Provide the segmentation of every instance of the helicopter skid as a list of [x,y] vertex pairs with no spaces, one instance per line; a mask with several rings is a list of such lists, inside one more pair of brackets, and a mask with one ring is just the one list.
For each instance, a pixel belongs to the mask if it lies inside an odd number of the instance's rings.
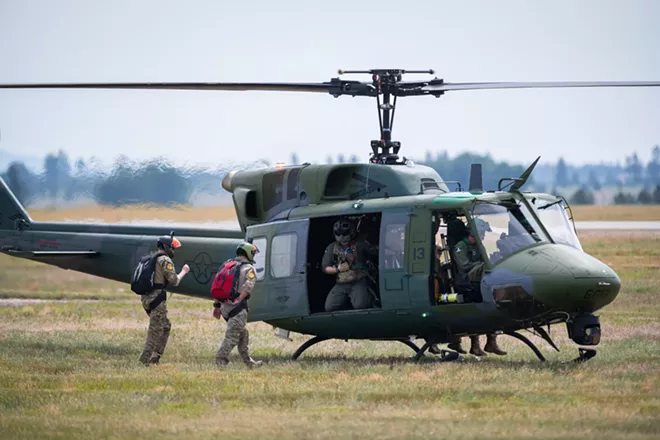
[[596,356],[597,352],[595,349],[586,348],[582,348],[578,347],[579,356],[571,361],[568,362],[575,363],[580,363],[585,362],[590,359],[591,359]]
[[[291,358],[291,360],[295,360],[305,351],[312,346],[316,344],[327,340],[332,338],[328,338],[316,336],[302,344],[294,353]],[[420,357],[423,355],[423,351],[418,346],[408,339],[396,339],[387,341],[401,342],[415,351]],[[421,347],[425,350],[429,347]]]

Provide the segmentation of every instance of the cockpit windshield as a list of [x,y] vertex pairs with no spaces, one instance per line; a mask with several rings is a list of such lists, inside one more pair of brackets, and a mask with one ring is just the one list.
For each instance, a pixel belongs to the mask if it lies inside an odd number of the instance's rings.
[[531,196],[525,196],[530,204],[552,238],[555,242],[565,244],[576,248],[582,251],[582,247],[576,234],[573,226],[567,215],[561,199],[553,197],[552,198]]
[[512,203],[496,203],[480,202],[475,205],[471,215],[480,234],[480,238],[487,253],[491,264],[495,263],[517,251],[540,242],[549,242],[549,240],[524,204]]

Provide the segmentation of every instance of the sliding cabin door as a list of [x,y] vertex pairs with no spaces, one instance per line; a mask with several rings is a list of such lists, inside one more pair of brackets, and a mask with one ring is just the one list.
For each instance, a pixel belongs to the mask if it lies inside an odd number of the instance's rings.
[[310,315],[307,294],[307,277],[306,268],[309,219],[283,221],[247,227],[247,237],[260,251],[256,256],[257,281],[249,304],[250,308],[249,319],[253,321],[306,316]]
[[409,212],[405,211],[383,212],[381,221],[379,266],[380,272],[380,293],[382,309],[388,310],[397,309],[410,309],[409,286],[409,277],[407,265],[407,241],[409,234]]

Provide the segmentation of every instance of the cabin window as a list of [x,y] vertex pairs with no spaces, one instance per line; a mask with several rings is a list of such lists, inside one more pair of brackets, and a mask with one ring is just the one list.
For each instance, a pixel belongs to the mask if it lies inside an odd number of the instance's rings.
[[283,203],[283,196],[284,176],[286,169],[265,174],[263,178],[263,197],[264,210],[267,211],[279,204]]
[[290,170],[287,179],[287,200],[296,199],[298,198],[298,178],[301,168],[295,168]]
[[280,234],[273,237],[272,242],[270,265],[271,269],[271,276],[274,278],[282,278],[291,276],[293,273],[297,256],[297,235],[294,233],[288,233],[284,234]]
[[255,256],[255,262],[254,266],[257,273],[257,280],[262,280],[265,276],[265,270],[267,247],[267,238],[263,237],[253,239],[252,243],[256,246],[259,251]]
[[384,261],[384,265],[385,269],[404,269],[405,241],[406,224],[402,223],[393,223],[385,226]]

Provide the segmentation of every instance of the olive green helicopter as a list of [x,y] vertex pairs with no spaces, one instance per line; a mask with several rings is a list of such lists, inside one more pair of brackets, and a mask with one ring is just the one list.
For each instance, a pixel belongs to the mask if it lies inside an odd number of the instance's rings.
[[[502,176],[496,189],[484,190],[480,164],[472,164],[467,191],[459,182],[447,182],[433,169],[398,156],[401,144],[391,138],[397,98],[416,96],[440,97],[447,92],[492,89],[574,87],[635,87],[660,86],[659,82],[512,82],[448,83],[438,77],[421,81],[402,81],[403,74],[434,74],[433,70],[376,69],[365,71],[339,71],[339,74],[370,74],[371,82],[335,78],[323,83],[150,83],[0,84],[0,89],[82,88],[101,89],[160,89],[303,92],[376,98],[381,138],[371,141],[372,154],[367,163],[307,164],[232,171],[225,175],[220,185],[231,194],[240,229],[193,227],[177,228],[176,236],[184,245],[174,255],[175,266],[189,264],[192,273],[170,292],[209,300],[212,279],[222,263],[235,255],[236,246],[246,240],[257,246],[257,282],[250,300],[249,322],[263,321],[274,326],[275,334],[288,340],[291,332],[313,336],[293,353],[292,360],[314,344],[328,339],[394,341],[404,343],[415,351],[414,360],[419,360],[429,349],[441,362],[460,359],[459,352],[436,348],[458,337],[488,334],[503,334],[515,337],[530,347],[541,361],[546,361],[541,351],[519,331],[530,331],[560,351],[544,328],[563,323],[571,340],[579,346],[598,346],[601,336],[599,317],[593,313],[615,300],[622,283],[611,267],[582,251],[567,200],[555,195],[521,191],[540,157],[519,177]],[[33,221],[5,183],[0,179],[0,251],[6,254],[127,283],[140,257],[155,248],[159,236],[173,234],[170,227]],[[335,241],[332,226],[341,218],[356,224],[354,240],[366,240],[378,250],[370,260],[353,263],[365,276],[371,300],[368,307],[326,311],[325,301],[337,278],[326,273],[322,264],[325,249]],[[476,238],[476,247],[483,260],[483,274],[477,282],[465,283],[458,272],[454,246],[470,233]],[[597,354],[593,348],[579,347],[577,361],[586,361]]]

